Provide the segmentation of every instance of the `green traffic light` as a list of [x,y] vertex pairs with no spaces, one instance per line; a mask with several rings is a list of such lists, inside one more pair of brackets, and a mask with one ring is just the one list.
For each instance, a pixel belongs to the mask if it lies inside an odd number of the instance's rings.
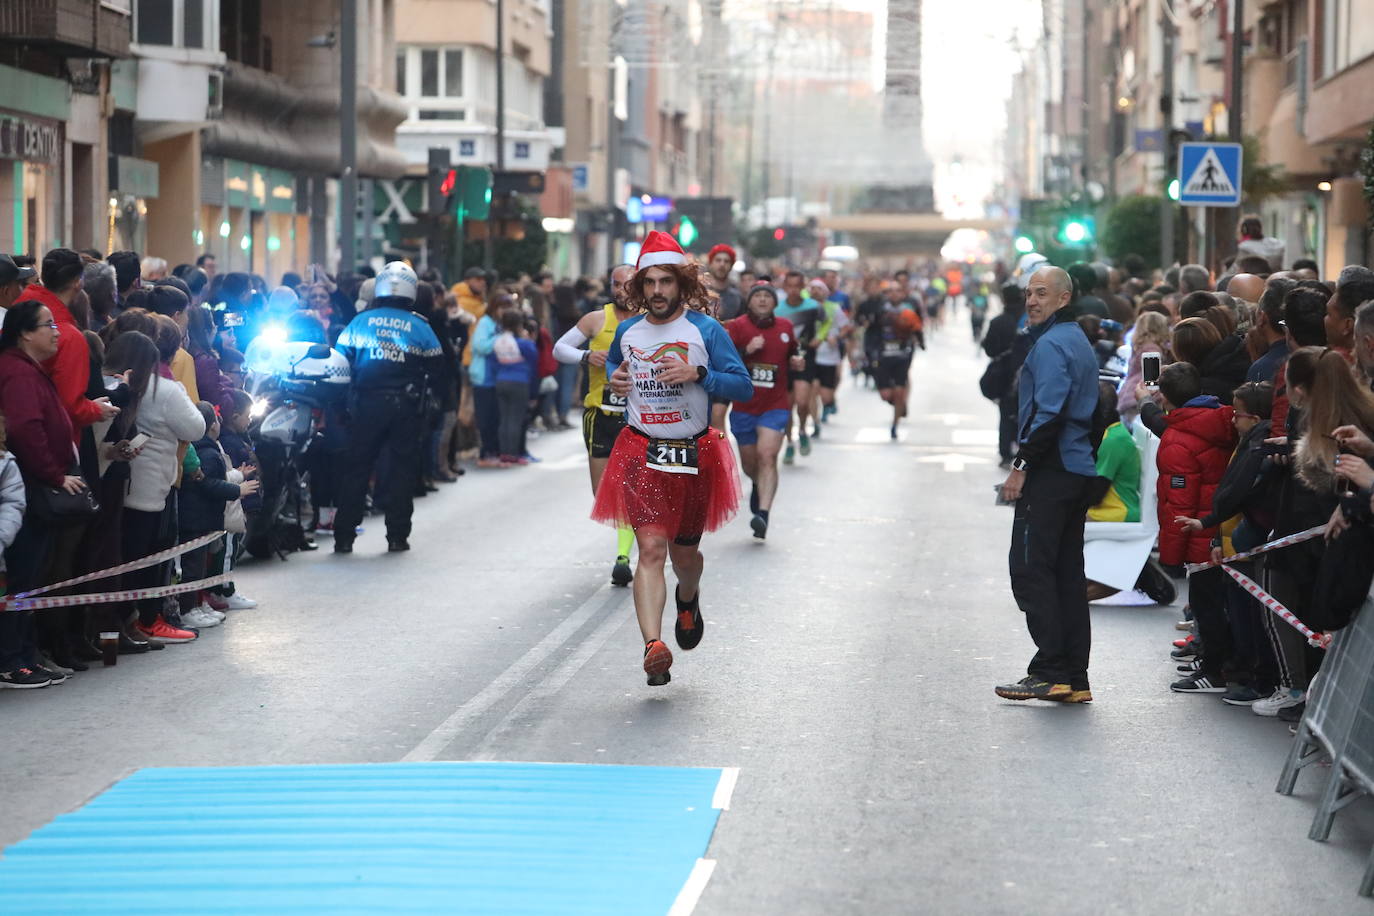
[[1178,201],[1180,198],[1180,181],[1176,178],[1170,181],[1168,185],[1167,192],[1169,198],[1174,201]]
[[1021,235],[1014,240],[1014,247],[1018,254],[1027,254],[1032,252],[1036,249],[1034,242],[1029,236]]
[[680,221],[678,229],[678,235],[679,243],[685,247],[690,247],[697,239],[699,234],[690,218],[684,215]]
[[1075,244],[1085,241],[1089,235],[1087,227],[1083,222],[1076,220],[1071,220],[1063,226],[1063,237],[1067,242]]

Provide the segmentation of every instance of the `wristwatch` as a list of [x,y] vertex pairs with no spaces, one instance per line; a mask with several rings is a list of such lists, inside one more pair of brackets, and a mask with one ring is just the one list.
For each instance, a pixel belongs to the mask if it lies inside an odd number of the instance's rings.
[[697,382],[702,383],[706,379],[708,372],[707,366],[697,366]]
[[1028,470],[1028,463],[1022,458],[1018,456],[1011,463],[1011,467],[1013,471],[1024,472]]

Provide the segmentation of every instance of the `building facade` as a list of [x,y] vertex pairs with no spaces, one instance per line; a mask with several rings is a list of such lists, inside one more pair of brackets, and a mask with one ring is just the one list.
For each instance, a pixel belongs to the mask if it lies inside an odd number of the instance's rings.
[[[127,101],[127,91],[113,76],[113,64],[129,54],[131,24],[128,2],[90,0],[8,0],[0,5],[0,252],[40,256],[51,247],[68,246],[105,250],[117,241],[116,224],[128,222],[111,197],[110,170],[122,171],[132,185],[135,173],[147,181],[148,169],[124,155],[122,125],[108,113],[116,96]],[[156,194],[157,177],[154,169],[150,185],[138,189]]]

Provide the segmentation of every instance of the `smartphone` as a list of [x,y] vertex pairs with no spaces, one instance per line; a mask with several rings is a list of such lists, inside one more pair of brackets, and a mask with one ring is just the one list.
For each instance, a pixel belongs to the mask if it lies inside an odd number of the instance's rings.
[[241,327],[244,323],[244,317],[242,313],[238,312],[224,312],[222,326],[226,328],[235,327]]
[[130,447],[135,450],[142,448],[150,440],[150,436],[141,432],[130,441]]
[[1015,506],[1015,501],[1006,500],[1003,496],[1003,485],[999,484],[993,487],[996,493],[995,506]]
[[1162,363],[1162,354],[1156,351],[1142,353],[1142,375],[1145,386],[1152,390],[1157,389]]

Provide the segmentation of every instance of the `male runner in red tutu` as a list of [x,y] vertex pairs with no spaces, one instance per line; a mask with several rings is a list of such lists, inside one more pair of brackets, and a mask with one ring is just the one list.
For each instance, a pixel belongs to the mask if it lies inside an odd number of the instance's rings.
[[666,598],[665,561],[670,558],[677,578],[675,635],[679,647],[687,651],[699,644],[704,627],[699,605],[699,583],[705,563],[699,548],[701,536],[726,524],[738,509],[740,494],[737,467],[725,433],[709,428],[711,395],[741,402],[751,397],[753,384],[724,326],[702,312],[709,298],[697,270],[671,236],[654,230],[644,243],[634,277],[626,286],[627,301],[641,313],[619,325],[606,360],[608,383],[616,394],[627,398],[627,425],[619,435],[598,488],[592,518],[611,525],[627,525],[634,528],[639,554],[633,589],[637,617],[645,645],[643,665],[651,687],[669,683],[672,654],[660,637]]

